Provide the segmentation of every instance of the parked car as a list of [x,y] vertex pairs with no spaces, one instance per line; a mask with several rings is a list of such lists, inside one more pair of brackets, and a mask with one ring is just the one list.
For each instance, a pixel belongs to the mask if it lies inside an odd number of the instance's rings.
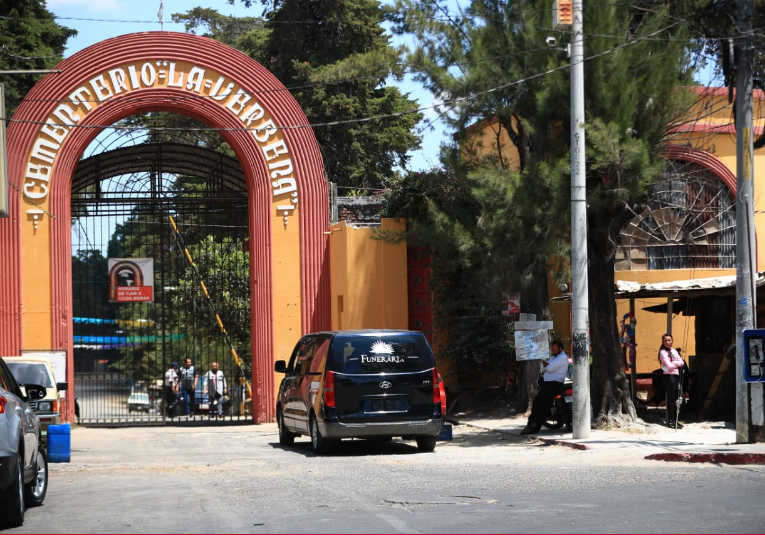
[[57,382],[50,361],[42,357],[6,357],[6,363],[17,381],[24,389],[29,384],[42,386],[47,390],[44,398],[37,400],[30,400],[29,404],[37,414],[40,421],[43,438],[47,433],[47,426],[52,425],[58,425],[60,421],[60,392],[67,390],[68,386],[66,382]]
[[136,411],[140,411],[149,412],[151,404],[150,402],[150,398],[148,393],[142,393],[134,392],[129,395],[127,402],[128,412]]
[[17,527],[23,524],[26,507],[41,506],[46,495],[48,483],[48,463],[45,449],[41,444],[39,418],[29,404],[30,401],[38,401],[46,396],[46,388],[37,384],[27,384],[24,393],[3,359],[0,357],[0,524],[9,527]]
[[392,330],[360,330],[313,333],[302,337],[295,347],[288,363],[283,360],[275,362],[275,372],[286,374],[280,385],[276,402],[280,444],[291,445],[297,436],[310,436],[313,451],[317,453],[327,452],[337,440],[344,438],[364,438],[386,440],[397,436],[415,440],[420,451],[433,451],[442,426],[441,388],[432,350],[422,332]]

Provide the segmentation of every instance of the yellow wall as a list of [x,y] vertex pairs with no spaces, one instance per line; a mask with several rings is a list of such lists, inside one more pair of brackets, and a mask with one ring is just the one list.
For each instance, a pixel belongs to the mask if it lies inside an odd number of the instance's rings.
[[[407,261],[405,242],[391,244],[373,237],[374,229],[364,227],[356,228],[346,222],[340,222],[330,228],[330,276],[333,329],[387,328],[408,329]],[[405,222],[383,218],[380,229],[387,231],[405,231]]]
[[480,164],[482,159],[486,157],[497,158],[501,155],[503,159],[503,167],[516,170],[520,168],[520,161],[517,149],[509,137],[507,131],[495,117],[472,125],[468,130],[468,139],[462,142],[460,147],[462,156],[470,163]]

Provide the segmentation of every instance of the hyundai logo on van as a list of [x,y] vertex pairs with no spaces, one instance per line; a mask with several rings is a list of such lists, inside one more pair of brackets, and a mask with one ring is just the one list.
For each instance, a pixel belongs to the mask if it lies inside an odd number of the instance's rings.
[[379,387],[383,389],[386,389],[391,387],[392,385],[392,383],[386,380],[380,383],[379,382]]

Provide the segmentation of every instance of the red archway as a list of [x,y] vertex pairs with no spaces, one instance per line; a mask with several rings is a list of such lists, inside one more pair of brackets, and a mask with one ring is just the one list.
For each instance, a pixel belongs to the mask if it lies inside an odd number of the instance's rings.
[[[168,111],[187,115],[217,129],[234,150],[243,167],[248,185],[250,231],[253,391],[253,411],[255,422],[271,421],[274,416],[274,305],[272,293],[273,267],[271,247],[272,229],[279,220],[274,213],[274,198],[283,191],[281,173],[268,168],[269,155],[277,151],[271,147],[264,148],[258,137],[269,138],[271,128],[279,131],[291,161],[296,192],[292,192],[295,206],[299,197],[299,249],[300,283],[301,329],[306,332],[330,327],[328,275],[324,271],[327,259],[328,196],[321,155],[311,128],[299,105],[281,83],[262,66],[240,52],[213,40],[183,33],[151,32],[119,36],[96,44],[67,59],[56,68],[61,73],[47,75],[33,88],[17,111],[8,129],[8,172],[18,192],[11,195],[10,218],[0,221],[0,318],[4,335],[0,340],[1,354],[18,354],[24,347],[25,313],[30,305],[23,302],[24,262],[30,262],[24,248],[24,228],[41,221],[50,225],[50,349],[68,350],[68,380],[73,383],[70,207],[71,177],[81,155],[100,130],[127,116],[149,111]],[[272,119],[271,125],[253,133],[240,113],[242,100],[256,100]],[[52,162],[43,180],[39,169],[30,169],[31,153],[47,155],[36,143],[42,132],[62,139],[58,147],[44,146]],[[215,86],[215,79],[193,86],[190,72],[212,72],[223,85]],[[239,104],[232,95],[226,106],[220,101],[226,87],[239,88]],[[70,112],[57,114],[56,126],[44,126],[61,108]],[[164,71],[164,83],[148,75]],[[185,84],[176,77],[185,67],[187,76]],[[68,400],[68,417],[73,418],[73,400]],[[135,68],[141,63],[149,73],[143,79],[144,72]],[[21,191],[34,195],[22,198]]]

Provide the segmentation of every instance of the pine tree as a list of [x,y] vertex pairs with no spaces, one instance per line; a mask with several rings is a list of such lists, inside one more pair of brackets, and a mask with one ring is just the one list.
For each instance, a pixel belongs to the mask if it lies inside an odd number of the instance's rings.
[[[223,18],[212,12],[193,11],[185,15],[174,15],[175,20],[187,20],[187,30],[208,26],[212,38],[226,40],[260,62],[284,83],[301,106],[312,125],[323,156],[328,180],[348,188],[379,188],[385,180],[393,176],[396,166],[406,167],[409,151],[419,148],[420,141],[413,129],[422,118],[415,103],[395,87],[385,85],[390,78],[400,78],[403,74],[398,51],[392,44],[382,25],[384,13],[377,0],[285,0],[263,3],[265,27],[250,18],[247,24],[231,29],[234,19]],[[252,2],[242,2],[249,7]]]
[[[40,0],[16,0],[12,2],[0,2],[0,70],[35,70],[52,68],[61,61],[67,40],[78,33],[74,30],[57,24],[53,15]],[[37,81],[41,78],[43,74],[21,74],[4,76],[6,96],[6,117],[11,117],[23,98]]]

